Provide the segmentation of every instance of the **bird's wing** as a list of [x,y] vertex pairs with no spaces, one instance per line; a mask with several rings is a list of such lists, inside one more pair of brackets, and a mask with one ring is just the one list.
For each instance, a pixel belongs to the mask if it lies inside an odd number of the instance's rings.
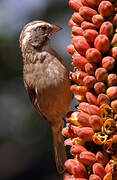
[[46,119],[48,119],[42,114],[44,113],[40,110],[37,100],[38,93],[36,89],[29,87],[24,81],[25,87],[26,89],[30,99],[32,103],[38,112]]

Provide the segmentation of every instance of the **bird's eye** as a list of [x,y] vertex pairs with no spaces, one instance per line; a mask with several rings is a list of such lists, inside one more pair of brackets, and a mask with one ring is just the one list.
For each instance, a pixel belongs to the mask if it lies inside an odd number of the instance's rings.
[[48,30],[47,29],[47,26],[43,26],[40,28],[44,31]]

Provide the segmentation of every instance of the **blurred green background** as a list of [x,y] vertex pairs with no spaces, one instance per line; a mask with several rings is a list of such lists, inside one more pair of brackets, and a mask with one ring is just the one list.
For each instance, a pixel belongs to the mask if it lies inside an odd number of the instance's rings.
[[63,178],[57,174],[56,169],[53,148],[52,142],[52,138],[50,129],[47,123],[36,111],[30,102],[24,87],[22,76],[22,59],[20,50],[19,45],[19,35],[24,25],[33,20],[37,20],[41,19],[60,26],[63,27],[63,30],[59,32],[53,37],[51,41],[51,46],[67,61],[65,61],[69,68],[71,64],[71,56],[66,52],[66,48],[70,41],[70,33],[71,29],[68,26],[68,21],[72,13],[71,9],[68,6],[68,1],[62,0],[0,0],[0,180],[4,179],[13,180],[35,179],[44,180],[58,180]]

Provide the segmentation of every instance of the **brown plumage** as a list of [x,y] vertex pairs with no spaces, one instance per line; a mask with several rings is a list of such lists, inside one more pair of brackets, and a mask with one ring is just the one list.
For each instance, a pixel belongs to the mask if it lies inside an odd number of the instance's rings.
[[72,95],[70,91],[70,82],[68,76],[68,71],[61,57],[53,50],[49,47],[48,42],[52,34],[53,34],[62,28],[42,21],[35,21],[26,25],[23,29],[20,36],[20,45],[22,53],[23,59],[23,73],[24,83],[28,93],[31,101],[37,110],[39,112],[47,119],[50,126],[52,130],[54,146],[55,156],[57,168],[59,173],[64,173],[64,163],[66,159],[66,155],[65,151],[63,138],[61,134],[61,131],[63,127],[64,123],[63,119],[68,111],[69,111],[72,99]]

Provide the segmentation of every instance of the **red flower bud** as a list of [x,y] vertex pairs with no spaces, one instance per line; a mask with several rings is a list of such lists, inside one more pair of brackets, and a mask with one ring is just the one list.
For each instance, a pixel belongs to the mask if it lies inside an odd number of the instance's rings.
[[100,14],[101,15],[105,17],[108,17],[112,15],[114,10],[113,7],[112,3],[108,1],[102,1],[99,5],[98,10]]
[[117,97],[117,86],[111,86],[113,87],[109,87],[106,92],[107,95],[112,99],[116,99]]
[[107,36],[105,35],[98,35],[95,40],[94,43],[95,48],[104,53],[105,53],[109,50],[110,46],[110,42]]
[[106,89],[106,87],[104,83],[102,82],[97,82],[96,84],[95,82],[94,89],[97,94],[104,93]]
[[85,76],[86,78],[87,74],[83,71],[76,71],[72,73],[71,73],[70,77],[72,80],[80,85],[83,85],[83,80]]
[[87,91],[87,87],[86,86],[82,86],[72,85],[70,88],[71,92],[75,94],[85,95]]
[[106,173],[104,167],[99,163],[95,163],[93,166],[93,173],[97,175],[102,179],[103,179]]
[[97,98],[94,94],[90,92],[86,92],[86,98],[89,104],[92,104],[97,105]]
[[99,4],[101,0],[81,0],[81,1],[84,6],[88,6],[89,7],[94,8]]
[[98,50],[94,48],[89,48],[86,52],[86,56],[87,60],[91,63],[99,63],[101,60],[102,56],[99,50]]
[[72,34],[76,36],[77,36],[80,35],[78,36],[83,36],[83,29],[81,27],[73,26],[72,29]]
[[98,106],[94,105],[89,105],[88,109],[88,113],[91,115],[100,115],[100,108]]
[[105,94],[102,93],[98,95],[97,102],[100,107],[102,104],[110,104],[110,100],[108,96]]
[[84,70],[86,62],[87,63],[88,62],[86,58],[78,54],[75,54],[73,58],[73,64],[74,66],[83,70]]
[[83,30],[90,29],[96,29],[95,25],[90,22],[86,21],[84,21],[81,23],[81,27]]
[[86,29],[83,33],[83,35],[85,38],[89,43],[93,43],[95,39],[98,35],[98,32],[96,30],[90,29]]
[[96,158],[97,162],[103,165],[104,165],[108,162],[108,158],[109,158],[107,153],[104,151],[98,151],[96,154]]
[[79,128],[77,132],[79,137],[85,141],[85,142],[90,141],[92,141],[92,136],[93,138],[94,133],[93,129],[89,127],[82,127],[84,128]]
[[88,151],[84,151],[80,153],[79,157],[79,161],[80,161],[84,164],[89,166],[93,165],[96,161],[96,157],[94,153]]
[[97,14],[97,13],[94,9],[84,6],[82,6],[79,10],[79,14],[86,20],[91,21],[93,16]]
[[79,54],[84,55],[85,55],[85,54],[88,48],[89,50],[90,46],[86,40],[83,36],[74,36],[72,40],[72,42],[75,48]]
[[75,176],[73,177],[80,178],[87,178],[87,172],[85,166],[80,162],[74,159],[70,159],[66,161],[65,164],[66,169],[72,174]]
[[93,87],[96,82],[96,80],[94,76],[90,76],[88,75],[84,77],[83,80],[84,85],[87,86],[88,89],[94,88]]
[[102,118],[97,115],[92,115],[89,117],[89,121],[90,125],[94,131],[98,131],[101,130],[102,125],[103,127],[103,122]]
[[111,22],[107,21],[103,23],[100,28],[100,34],[103,34],[107,36],[112,36],[114,31],[113,26],[113,24]]
[[107,56],[103,58],[102,61],[102,66],[109,71],[110,70],[112,70],[115,64],[115,59],[114,58],[110,56]]
[[75,22],[79,27],[80,25],[84,20],[82,16],[77,12],[74,12],[72,16],[72,18],[73,22]]
[[81,152],[86,151],[86,148],[78,144],[76,144],[72,145],[72,147],[70,149],[70,153],[73,155],[79,155]]
[[89,105],[87,102],[83,102],[79,104],[78,109],[87,113],[88,113],[88,109]]
[[78,121],[81,125],[85,127],[85,126],[88,127],[90,126],[89,121],[89,116],[90,118],[89,114],[88,114],[84,112],[79,112],[78,117]]
[[69,5],[73,10],[78,12],[81,6],[82,7],[83,6],[80,0],[69,0]]
[[85,72],[90,75],[94,75],[95,73],[96,65],[94,65],[90,63],[86,63],[85,66]]
[[112,73],[110,74],[109,74],[107,79],[107,83],[109,87],[114,86],[117,84],[117,75],[113,73]]
[[99,81],[103,82],[107,80],[108,74],[106,69],[104,68],[100,68],[102,67],[98,68],[97,68],[95,72],[96,80]]
[[103,16],[102,16],[98,14],[96,16],[95,14],[92,18],[92,21],[94,25],[98,28],[101,26],[104,21],[104,20]]

